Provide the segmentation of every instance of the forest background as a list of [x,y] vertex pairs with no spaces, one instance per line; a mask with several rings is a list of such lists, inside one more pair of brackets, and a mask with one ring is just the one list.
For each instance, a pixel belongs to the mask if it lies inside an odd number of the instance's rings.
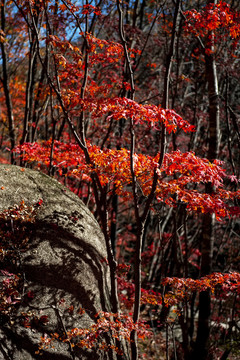
[[[116,336],[116,350],[119,360],[123,358],[120,340],[124,333],[130,345],[131,359],[235,359],[239,357],[240,330],[239,313],[240,276],[239,271],[239,243],[240,239],[239,200],[240,129],[239,124],[240,97],[239,66],[240,6],[238,1],[159,0],[111,1],[47,1],[1,0],[0,59],[0,159],[2,163],[10,163],[41,170],[58,179],[79,196],[94,214],[104,233],[108,254],[107,261],[111,275],[112,331],[121,323],[122,333]],[[6,307],[6,298],[1,291],[1,312],[10,313],[13,305]],[[102,316],[109,321],[109,313]]]

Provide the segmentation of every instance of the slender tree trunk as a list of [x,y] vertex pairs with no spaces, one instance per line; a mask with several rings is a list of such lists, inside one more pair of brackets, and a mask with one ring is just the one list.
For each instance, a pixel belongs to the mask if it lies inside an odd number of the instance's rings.
[[[6,50],[5,43],[4,41],[1,41],[0,46],[1,44],[2,61],[3,81],[3,85],[6,104],[7,109],[8,123],[8,128],[11,147],[11,162],[13,165],[14,161],[14,155],[13,150],[15,146],[15,131],[14,122],[13,109],[12,102],[9,85],[9,72],[7,60],[7,54]],[[6,16],[5,14],[6,8],[5,0],[2,0],[1,5],[1,29],[4,34],[5,34],[5,30]]]
[[114,257],[116,256],[116,251],[117,233],[117,226],[118,208],[118,196],[115,191],[115,189],[114,188],[112,200],[111,220],[111,226],[110,230],[111,238],[112,249]]
[[36,46],[34,38],[34,34],[30,34],[32,35],[32,40],[30,40],[30,49],[29,53],[28,70],[27,81],[25,97],[25,111],[24,122],[22,138],[21,139],[20,144],[22,144],[27,141],[30,141],[32,137],[32,128],[28,126],[30,125],[28,124],[32,123],[33,116],[33,112],[34,92],[36,75],[37,67],[37,59]]
[[[135,324],[139,321],[140,309],[141,287],[141,263],[142,247],[143,237],[146,221],[148,215],[151,202],[153,198],[157,183],[157,177],[156,172],[154,175],[152,189],[147,201],[142,215],[140,217],[140,213],[136,189],[136,178],[134,168],[134,163],[133,159],[135,139],[133,125],[131,122],[131,154],[130,158],[131,164],[132,184],[134,201],[135,215],[137,225],[136,248],[135,254],[134,273],[135,295],[133,320]],[[169,52],[166,61],[166,71],[164,81],[163,107],[167,109],[169,104],[169,84],[172,61],[174,54],[179,12],[181,0],[177,0],[175,8],[173,23],[173,27]],[[166,139],[166,129],[164,124],[162,124],[161,136],[160,151],[159,168],[161,167],[165,153]],[[138,360],[137,333],[134,329],[131,333],[131,344],[132,360]]]
[[[206,80],[208,84],[209,117],[208,151],[208,158],[211,162],[218,157],[219,145],[219,105],[218,82],[215,58],[213,46],[214,34],[211,32],[210,37],[211,44],[206,44],[206,46],[210,51],[205,52],[205,66]],[[212,359],[209,350],[210,322],[211,304],[210,291],[200,292],[199,305],[199,315],[197,337],[194,351],[192,359],[199,360]],[[212,270],[212,261],[214,241],[214,235],[215,215],[207,213],[203,216],[201,253],[202,251],[200,275],[203,276],[210,274]],[[206,192],[210,194],[215,190],[211,184],[206,184]],[[207,2],[216,4],[216,0]]]
[[[204,360],[210,358],[210,354],[208,353],[209,347],[210,326],[211,304],[211,296],[209,291],[202,291],[199,296],[199,315],[198,322],[197,337],[194,351],[193,355],[192,360]],[[202,254],[201,263],[201,268],[200,272],[201,276],[207,275],[211,273],[212,265],[212,258],[214,239],[214,216],[211,214],[205,214],[203,218],[202,231],[202,246],[201,250]]]
[[[174,56],[176,44],[177,34],[179,24],[178,20],[180,9],[181,0],[177,0],[175,3],[175,7],[171,40],[168,53],[166,59],[166,69],[164,79],[164,89],[162,103],[162,108],[169,109],[169,94],[170,76],[172,67],[172,63]],[[161,131],[161,137],[160,156],[163,160],[165,154],[166,148],[166,127],[162,122]],[[163,304],[159,318],[160,323],[164,324],[169,313],[169,307]],[[174,242],[172,250],[172,253],[176,255],[176,253],[174,249],[175,245],[175,239],[173,239]],[[174,261],[170,266],[175,266],[176,264]]]

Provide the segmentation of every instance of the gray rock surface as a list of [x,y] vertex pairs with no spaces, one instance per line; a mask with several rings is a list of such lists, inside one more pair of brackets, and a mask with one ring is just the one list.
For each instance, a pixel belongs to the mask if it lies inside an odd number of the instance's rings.
[[[95,314],[100,310],[111,311],[109,301],[109,275],[107,267],[103,259],[107,257],[104,239],[98,224],[91,213],[78,197],[58,182],[40,172],[9,165],[0,164],[0,212],[19,203],[24,200],[26,204],[36,204],[41,198],[43,202],[37,211],[37,215],[34,229],[28,242],[28,247],[21,254],[21,267],[20,271],[24,276],[23,292],[33,291],[34,297],[27,301],[22,300],[17,310],[18,317],[23,313],[36,313],[38,317],[45,314],[50,322],[46,324],[37,324],[35,328],[27,328],[17,321],[11,325],[8,321],[0,324],[0,359],[28,360],[33,359],[51,360],[86,359],[110,359],[112,355],[95,349],[84,349],[76,350],[76,355],[71,354],[68,344],[55,344],[55,348],[45,349],[41,355],[35,353],[41,336],[56,331],[62,332],[75,327],[87,328],[96,321]],[[80,307],[85,309],[84,315],[80,316],[77,311]],[[69,315],[68,307],[73,305],[73,314]]]

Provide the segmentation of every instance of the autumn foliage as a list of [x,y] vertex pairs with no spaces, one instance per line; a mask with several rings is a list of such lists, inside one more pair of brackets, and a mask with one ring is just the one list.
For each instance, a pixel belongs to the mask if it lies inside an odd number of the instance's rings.
[[[115,350],[120,357],[124,354],[118,343],[123,339],[130,343],[132,359],[155,359],[150,352],[142,350],[150,337],[160,344],[166,358],[172,353],[185,359],[223,359],[236,349],[235,342],[239,337],[239,246],[239,162],[240,134],[238,117],[239,101],[238,65],[240,28],[239,5],[229,1],[179,1],[91,2],[55,1],[8,1],[2,3],[2,25],[0,37],[2,55],[0,93],[1,107],[1,160],[35,168],[54,176],[79,195],[92,211],[102,227],[108,252],[107,262],[111,273],[111,292],[112,312],[97,314],[96,323],[89,329],[69,329],[63,338],[57,333],[42,338],[40,350],[56,341],[68,342],[73,346]],[[4,270],[1,288],[1,312],[10,311],[17,298],[19,277]],[[107,344],[101,334],[110,332],[116,341],[112,344]],[[177,346],[174,339],[175,326],[182,331]],[[204,301],[211,314],[201,315]],[[201,321],[205,322],[208,335],[205,340]],[[173,334],[170,346],[168,334],[170,325]],[[1,244],[1,255],[5,250],[5,239]],[[137,337],[143,341],[138,352]],[[197,358],[198,348],[205,350]],[[221,329],[221,336],[217,338],[217,329]],[[10,296],[12,300],[11,305],[6,305]]]

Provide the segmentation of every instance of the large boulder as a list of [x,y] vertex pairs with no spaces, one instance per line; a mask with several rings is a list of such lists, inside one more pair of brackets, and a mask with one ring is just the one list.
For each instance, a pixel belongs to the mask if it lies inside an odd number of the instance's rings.
[[[75,327],[88,328],[96,321],[96,315],[100,310],[111,311],[109,300],[109,273],[105,260],[107,256],[104,239],[99,226],[92,214],[78,197],[58,182],[40,172],[9,165],[0,164],[0,213],[9,208],[24,201],[28,205],[42,203],[36,211],[36,219],[25,249],[19,251],[19,258],[8,265],[19,268],[14,270],[19,272],[22,285],[22,297],[19,304],[14,305],[15,313],[11,320],[8,316],[0,318],[0,359],[11,359],[24,360],[37,359],[48,360],[89,359],[94,360],[112,358],[113,354],[93,348],[87,349],[71,348],[68,343],[54,343],[55,347],[50,346],[38,355],[38,348],[41,336],[57,332],[63,335],[66,331]],[[79,314],[79,309],[85,309],[85,314]]]

